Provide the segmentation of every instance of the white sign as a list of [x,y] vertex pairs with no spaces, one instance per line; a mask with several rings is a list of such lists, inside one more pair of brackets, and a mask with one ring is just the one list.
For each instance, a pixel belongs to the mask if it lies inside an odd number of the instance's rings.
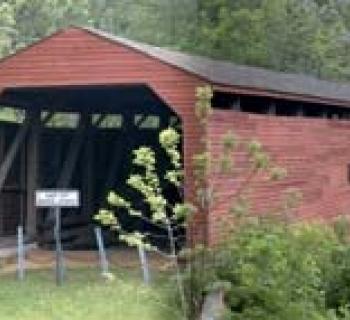
[[37,190],[36,193],[36,199],[35,199],[37,207],[63,207],[61,208],[68,207],[80,207],[80,195],[78,190],[62,189],[47,189],[45,190]]

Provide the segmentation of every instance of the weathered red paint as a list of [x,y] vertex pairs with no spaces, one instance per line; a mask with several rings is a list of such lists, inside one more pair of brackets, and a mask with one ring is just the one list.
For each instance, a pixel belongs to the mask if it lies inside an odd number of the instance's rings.
[[[23,87],[90,85],[147,84],[182,118],[184,133],[184,156],[186,180],[186,198],[193,201],[194,187],[191,164],[193,155],[199,150],[201,134],[194,112],[195,96],[195,88],[206,83],[202,79],[126,46],[108,40],[78,28],[69,28],[39,42],[0,62],[0,88]],[[337,120],[315,119],[292,117],[279,117],[245,114],[232,111],[215,111],[209,123],[206,139],[210,151],[215,155],[219,154],[221,146],[220,141],[224,133],[231,130],[245,139],[256,138],[264,144],[276,162],[289,170],[289,177],[285,182],[275,183],[267,188],[262,177],[254,184],[252,200],[257,211],[263,211],[278,205],[281,194],[286,188],[293,187],[300,188],[304,195],[303,204],[298,213],[301,218],[329,217],[348,210],[350,203],[347,167],[350,162],[350,122]],[[197,240],[215,243],[218,234],[217,229],[220,221],[228,219],[227,209],[230,204],[228,200],[242,180],[247,166],[245,153],[240,152],[236,157],[237,175],[229,179],[214,172],[210,172],[209,181],[214,187],[218,198],[210,213],[198,213],[194,220],[191,234]],[[239,88],[219,88],[227,90],[239,90]],[[308,97],[300,97],[302,101]]]
[[[204,84],[202,80],[167,64],[123,45],[117,44],[78,28],[71,28],[61,31],[3,60],[0,64],[0,88],[53,86],[94,85],[142,84],[146,84],[181,117],[184,135],[184,159],[186,175],[186,198],[192,201],[193,189],[191,163],[193,154],[198,150],[199,132],[194,112],[195,96],[195,88]],[[192,235],[197,239],[203,240],[204,224],[205,216],[199,215],[193,220],[196,228]]]
[[[348,166],[350,162],[350,122],[346,120],[301,118],[302,117],[280,117],[264,115],[249,114],[232,111],[220,111],[215,111],[209,124],[208,133],[209,149],[214,154],[219,154],[222,147],[220,142],[227,131],[231,130],[244,142],[254,139],[260,141],[275,163],[288,170],[288,178],[280,182],[266,182],[267,176],[258,176],[251,184],[250,202],[255,212],[262,214],[280,207],[283,200],[283,193],[291,188],[297,188],[303,195],[301,206],[293,212],[294,218],[313,219],[329,219],[341,214],[349,213],[350,203],[350,185],[348,179]],[[228,209],[231,204],[227,199],[233,199],[238,186],[246,179],[249,166],[246,153],[242,150],[235,153],[235,174],[230,179],[216,172],[211,172],[210,181],[215,190],[217,200],[210,213],[208,221],[209,225],[209,243],[216,243],[218,234],[217,229],[222,221],[228,219]]]

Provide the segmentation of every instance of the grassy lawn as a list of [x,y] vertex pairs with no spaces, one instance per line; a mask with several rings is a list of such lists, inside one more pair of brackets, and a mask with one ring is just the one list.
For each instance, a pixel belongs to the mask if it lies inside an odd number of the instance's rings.
[[0,320],[7,320],[98,320],[125,320],[176,320],[180,319],[179,312],[175,306],[171,286],[165,277],[159,279],[150,286],[145,286],[138,273],[131,271],[119,270],[112,272],[117,276],[114,281],[107,282],[100,277],[96,269],[68,270],[66,283],[61,287],[56,287],[54,280],[54,275],[52,271],[33,271],[28,274],[26,280],[22,283],[9,276],[0,276]]

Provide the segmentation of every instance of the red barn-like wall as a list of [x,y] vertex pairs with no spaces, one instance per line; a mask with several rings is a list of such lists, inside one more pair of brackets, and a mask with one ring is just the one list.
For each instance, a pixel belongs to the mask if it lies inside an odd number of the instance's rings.
[[[199,57],[194,57],[141,44],[133,44],[93,30],[72,27],[58,32],[0,61],[0,104],[2,90],[17,88],[143,84],[149,87],[171,108],[179,115],[182,121],[184,136],[185,196],[188,201],[194,201],[194,184],[192,172],[192,157],[199,149],[201,139],[205,138],[215,159],[220,152],[222,136],[229,130],[246,140],[255,138],[261,142],[277,164],[287,169],[290,175],[286,181],[266,185],[261,179],[253,185],[252,201],[257,212],[263,212],[278,205],[282,192],[291,187],[300,189],[303,194],[303,203],[297,215],[304,218],[328,217],[347,212],[350,204],[350,190],[348,178],[348,165],[350,161],[350,121],[329,119],[296,117],[278,117],[271,115],[257,115],[232,111],[215,110],[208,124],[208,132],[203,137],[195,115],[195,91],[198,86],[209,84],[221,90],[240,94],[290,99],[346,107],[350,104],[350,86],[326,82],[301,76],[280,74],[253,68],[236,66],[226,62],[218,62]],[[230,218],[227,214],[230,197],[245,178],[246,163],[244,153],[237,153],[236,158],[236,174],[230,178],[220,176],[216,171],[210,172],[208,183],[214,187],[217,198],[209,213],[199,212],[194,219],[190,233],[198,240],[213,243],[217,240],[219,222]]]
[[[263,213],[276,208],[280,205],[283,198],[282,193],[291,188],[296,188],[301,191],[303,198],[300,208],[294,213],[297,218],[309,219],[320,218],[328,219],[340,214],[349,213],[350,209],[350,183],[348,179],[348,167],[350,163],[350,120],[345,120],[293,117],[280,117],[265,115],[252,114],[230,111],[215,110],[209,125],[208,133],[209,149],[214,154],[219,154],[222,147],[221,141],[225,133],[231,130],[244,142],[255,139],[262,143],[274,162],[288,171],[288,179],[278,182],[266,182],[266,177],[258,177],[251,183],[251,205],[257,213]],[[213,172],[209,178],[215,189],[217,201],[210,212],[209,221],[209,242],[214,244],[217,240],[218,230],[221,222],[229,217],[228,210],[231,203],[227,200],[233,197],[238,187],[246,179],[249,165],[246,159],[246,154],[242,151],[238,151],[235,156],[235,172],[231,178]]]

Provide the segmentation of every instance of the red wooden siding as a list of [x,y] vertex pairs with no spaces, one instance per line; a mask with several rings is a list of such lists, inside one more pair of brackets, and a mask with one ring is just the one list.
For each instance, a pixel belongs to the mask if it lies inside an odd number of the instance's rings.
[[[259,177],[256,182],[252,184],[251,203],[256,213],[263,213],[278,206],[281,202],[283,192],[291,188],[298,188],[303,194],[303,202],[295,216],[303,219],[322,218],[330,218],[340,214],[350,212],[350,185],[348,181],[348,166],[350,162],[350,122],[345,120],[337,120],[315,119],[295,117],[280,117],[249,114],[231,111],[215,111],[210,122],[208,133],[210,151],[214,154],[219,154],[221,147],[220,142],[226,131],[231,130],[245,141],[255,138],[263,144],[275,163],[289,170],[288,179],[282,182],[266,183],[266,177]],[[210,213],[209,222],[209,242],[215,243],[220,220],[228,219],[227,210],[230,204],[227,200],[234,194],[237,187],[246,177],[247,168],[246,155],[242,150],[235,155],[235,173],[231,179],[213,172],[210,179],[217,195],[217,201]]]
[[[0,65],[0,87],[62,86],[77,85],[117,84],[146,84],[154,90],[182,119],[184,134],[184,157],[186,176],[186,199],[192,199],[193,189],[191,174],[191,163],[192,155],[198,149],[199,133],[194,112],[195,90],[202,83],[198,78],[135,50],[100,37],[83,30],[75,28],[71,28],[62,31],[4,60]],[[200,227],[206,218],[199,214],[195,221],[197,237],[203,237],[203,233]]]
[[[60,32],[0,62],[0,88],[23,87],[90,85],[146,84],[180,116],[183,122],[186,187],[185,193],[188,200],[194,200],[194,186],[191,165],[193,155],[198,151],[201,134],[194,112],[195,96],[195,88],[205,83],[197,77],[138,51],[78,28],[71,28]],[[266,184],[261,177],[252,187],[252,202],[256,212],[263,212],[279,205],[282,192],[291,187],[300,189],[304,196],[303,204],[297,213],[299,217],[307,218],[322,217],[326,218],[342,213],[346,213],[350,207],[350,186],[348,180],[348,165],[350,161],[350,121],[255,115],[230,111],[215,110],[210,121],[206,138],[210,150],[215,156],[220,152],[222,136],[230,129],[245,140],[255,138],[262,142],[275,161],[290,172],[287,181]],[[239,151],[236,160],[236,175],[229,179],[212,170],[208,182],[214,186],[217,198],[210,214],[200,213],[195,217],[190,234],[200,241],[207,240],[212,244],[216,240],[221,221],[228,219],[227,210],[230,204],[228,200],[245,178],[244,172],[247,168],[246,155]],[[206,226],[210,232],[206,235]]]

